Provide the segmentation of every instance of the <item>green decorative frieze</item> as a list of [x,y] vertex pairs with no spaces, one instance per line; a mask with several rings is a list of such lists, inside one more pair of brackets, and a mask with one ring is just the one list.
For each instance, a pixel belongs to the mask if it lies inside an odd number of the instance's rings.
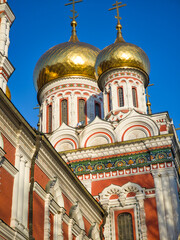
[[70,163],[70,166],[73,172],[78,175],[86,174],[93,173],[91,174],[98,173],[112,171],[131,168],[138,167],[147,166],[153,163],[155,163],[168,162],[173,160],[173,157],[171,149],[167,148],[168,149],[162,149],[150,151],[150,152],[135,154],[128,155],[108,158],[104,159],[93,160],[88,160],[77,162]]

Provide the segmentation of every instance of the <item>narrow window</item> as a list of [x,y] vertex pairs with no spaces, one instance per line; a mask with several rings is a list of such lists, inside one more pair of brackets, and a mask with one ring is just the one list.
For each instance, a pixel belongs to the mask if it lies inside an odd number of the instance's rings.
[[111,110],[111,104],[110,93],[107,93],[107,97],[108,105],[108,112],[112,111]]
[[100,119],[101,117],[100,104],[99,103],[95,103],[95,118],[97,115]]
[[61,125],[64,121],[65,124],[68,124],[68,113],[67,104],[67,100],[65,99],[61,101]]
[[118,90],[119,100],[119,106],[122,107],[124,106],[124,98],[123,89],[121,86]]
[[132,240],[134,239],[133,235],[133,231],[132,216],[130,213],[123,213],[118,215],[118,234],[119,238],[117,239],[122,240]]
[[49,133],[52,132],[52,105],[49,105],[48,108],[48,131]]
[[132,88],[132,92],[133,104],[134,107],[138,107],[137,98],[137,93],[136,88]]
[[85,121],[84,122],[84,124],[86,119],[85,110],[85,100],[84,99],[80,99],[79,102],[79,122]]

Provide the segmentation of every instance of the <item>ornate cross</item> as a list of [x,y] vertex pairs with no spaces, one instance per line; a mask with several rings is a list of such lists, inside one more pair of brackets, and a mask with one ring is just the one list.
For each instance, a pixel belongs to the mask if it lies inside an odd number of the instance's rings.
[[119,15],[119,8],[126,6],[126,4],[122,4],[122,2],[115,1],[117,2],[116,3],[111,5],[116,7],[114,7],[109,9],[109,11],[114,10],[116,9],[117,11],[117,16],[114,17],[117,18],[118,22],[118,25],[120,25],[120,21],[121,17]]
[[70,11],[73,13],[73,17],[70,17],[70,20],[71,18],[74,22],[77,17],[78,17],[79,13],[78,15],[76,10],[75,12],[75,4],[78,3],[82,2],[84,0],[77,0],[79,1],[73,0],[68,0],[71,2],[64,5],[66,6],[71,5],[73,5],[73,10]]

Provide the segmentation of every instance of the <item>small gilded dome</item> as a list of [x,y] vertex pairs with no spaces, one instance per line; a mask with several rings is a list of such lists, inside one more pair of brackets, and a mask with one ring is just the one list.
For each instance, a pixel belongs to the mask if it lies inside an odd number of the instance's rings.
[[[117,38],[115,42],[109,46],[103,49],[99,54],[96,61],[95,67],[96,71],[96,75],[99,77],[104,73],[111,69],[118,68],[134,68],[142,70],[148,77],[150,70],[150,63],[148,58],[145,52],[139,47],[135,45],[130,43],[126,43],[122,37],[121,32],[118,32],[118,34]],[[102,91],[102,87],[100,82],[98,82],[99,86]]]
[[10,90],[8,86],[6,86],[6,95],[9,99],[10,101],[11,99],[11,95]]
[[90,78],[95,81],[95,64],[96,58],[100,50],[97,48],[89,44],[77,41],[70,41],[68,42],[62,43],[53,47],[46,52],[42,56],[37,63],[34,72],[34,83],[36,90],[40,90],[43,86],[49,82],[62,77],[71,76],[82,76]]

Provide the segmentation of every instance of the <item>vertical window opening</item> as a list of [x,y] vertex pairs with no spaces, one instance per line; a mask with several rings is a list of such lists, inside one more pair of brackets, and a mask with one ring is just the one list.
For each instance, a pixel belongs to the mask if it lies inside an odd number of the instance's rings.
[[99,103],[95,103],[95,118],[97,115],[100,119],[101,117],[100,104]]
[[48,132],[52,132],[52,105],[49,105],[48,108]]
[[118,90],[119,100],[119,106],[122,107],[124,106],[124,98],[123,89],[121,86]]
[[85,110],[85,100],[84,99],[80,99],[79,102],[79,122],[85,121],[84,122],[84,124],[86,119]]
[[68,124],[68,113],[67,104],[67,100],[65,99],[61,101],[61,125],[64,121],[65,124]]
[[108,107],[108,112],[112,111],[111,110],[111,104],[110,93],[107,93]]
[[132,215],[129,213],[123,213],[118,215],[118,239],[121,240],[134,240],[133,234],[133,230]]
[[137,100],[137,93],[136,88],[132,88],[132,92],[133,104],[134,107],[138,107]]

